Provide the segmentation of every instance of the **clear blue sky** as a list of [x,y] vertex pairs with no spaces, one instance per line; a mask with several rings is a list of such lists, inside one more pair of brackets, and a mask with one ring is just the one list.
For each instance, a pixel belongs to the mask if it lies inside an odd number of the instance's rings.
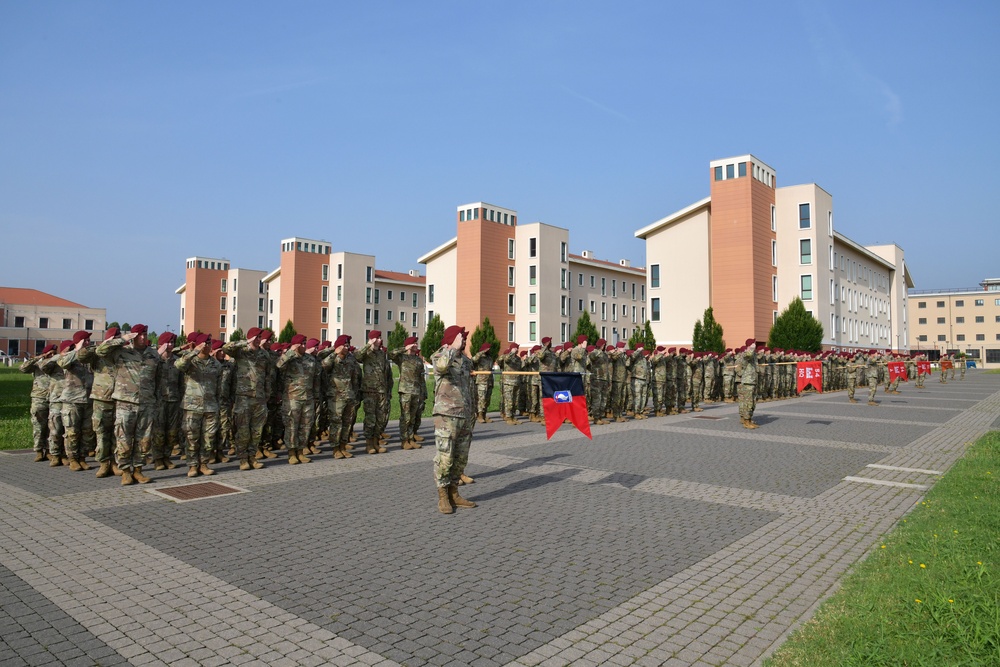
[[632,232],[708,195],[708,161],[751,152],[775,168],[779,186],[815,182],[834,196],[835,227],[862,244],[895,242],[903,247],[918,288],[971,286],[1000,273],[996,259],[1000,230],[994,194],[1000,181],[1000,2],[545,2],[64,2],[0,0],[0,285],[32,287],[107,310],[110,320],[147,322],[156,331],[176,325],[185,258],[196,255],[228,258],[236,266],[270,271],[277,266],[280,238],[294,235],[329,240],[337,250],[375,254],[383,270],[419,268],[417,257],[455,235],[455,207],[479,200],[518,210],[522,223],[540,221],[571,229],[571,251],[594,250],[599,258],[645,264],[644,247]]

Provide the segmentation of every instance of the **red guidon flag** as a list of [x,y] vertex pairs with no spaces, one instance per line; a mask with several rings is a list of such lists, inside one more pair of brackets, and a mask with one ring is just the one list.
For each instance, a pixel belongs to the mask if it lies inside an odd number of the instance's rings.
[[931,375],[931,361],[917,361],[916,363],[918,376],[923,375]]
[[892,381],[898,377],[903,381],[908,381],[908,378],[905,366],[905,362],[888,362],[887,364],[889,375],[889,381]]
[[583,434],[592,440],[587,405],[581,373],[540,372],[542,403],[545,419],[547,439],[551,438],[565,420],[572,422]]
[[941,361],[940,362],[940,366],[942,370],[949,370],[953,368],[953,364],[952,361],[948,360],[943,360]]
[[802,392],[807,386],[811,385],[815,391],[822,393],[822,362],[818,361],[812,361],[808,362],[797,362],[797,388],[798,392]]

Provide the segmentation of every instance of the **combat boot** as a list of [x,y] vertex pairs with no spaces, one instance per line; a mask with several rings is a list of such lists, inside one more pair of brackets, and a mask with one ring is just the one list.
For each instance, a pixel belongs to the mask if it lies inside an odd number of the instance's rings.
[[215,471],[211,469],[207,462],[202,462],[199,467],[199,472],[203,475],[209,476],[214,475]]
[[299,450],[289,450],[288,455],[288,465],[295,465],[300,463],[297,454]]
[[97,473],[96,474],[96,478],[105,478],[111,476],[112,472],[110,462],[105,461],[101,463]]
[[92,468],[87,464],[87,463],[84,457],[82,455],[78,460],[78,464],[81,470],[88,471]]
[[34,462],[39,462],[43,461],[48,460],[48,455],[44,452],[36,452],[34,460]]
[[111,467],[112,473],[116,476],[121,476],[123,471],[118,467],[116,461],[112,459],[111,463]]
[[68,466],[71,471],[80,471],[81,469],[77,460],[73,459],[69,460]]
[[438,508],[440,513],[447,514],[453,514],[454,509],[450,501],[449,487],[438,487]]
[[134,480],[140,484],[145,484],[150,483],[151,479],[143,475],[141,467],[137,467],[133,469],[132,474]]
[[[412,440],[418,443],[422,442],[426,439],[424,437],[417,434],[412,435]],[[487,423],[488,422],[492,421],[488,418],[487,419]]]
[[402,440],[401,445],[401,449],[403,450],[407,450],[411,449],[410,442],[409,440]]
[[697,407],[693,408],[692,407],[692,412],[703,412],[703,408]]
[[477,423],[486,423],[484,415],[481,412],[477,417]]
[[131,471],[127,469],[122,471],[121,480],[121,485],[124,486],[135,484],[135,480]]
[[377,453],[386,453],[387,451],[386,447],[385,447],[383,442],[379,441],[376,441],[376,445],[375,445]]
[[302,449],[296,449],[295,452],[299,462],[304,464],[306,463],[310,463],[311,459],[305,456]]
[[853,404],[854,404],[858,403],[857,399],[853,398],[849,398],[849,402]]
[[877,402],[873,401],[869,401],[868,404],[870,406],[878,406],[879,404]]
[[245,458],[241,458],[239,469],[242,471],[246,471],[251,469],[252,467],[250,463],[250,459],[247,457],[243,457]]
[[248,459],[250,466],[254,469],[264,469],[264,463],[252,458]]
[[352,430],[349,436],[349,443],[355,442],[359,439],[358,438],[357,434]]
[[468,476],[463,473],[460,477],[458,484],[461,485],[471,484],[475,482],[474,478]]
[[70,460],[69,458],[65,456],[61,456],[60,459],[61,465],[65,466],[69,466],[70,464]]
[[378,453],[374,443],[375,441],[372,439],[366,439],[365,443],[366,445],[366,454],[374,454]]
[[486,415],[484,413],[484,419],[485,423],[493,423],[494,420],[493,420]]
[[166,464],[164,459],[158,459],[154,461],[154,470],[161,471],[166,469]]
[[623,416],[618,416],[614,421],[619,423],[623,423],[627,422],[627,419]]
[[190,465],[187,473],[187,477],[191,478],[199,476],[199,471],[198,466],[194,465]]
[[747,420],[750,426],[750,428],[755,429],[759,428],[759,424],[751,419]]
[[458,492],[457,484],[452,484],[447,489],[449,496],[450,504],[457,508],[473,508],[477,507],[477,504],[460,496]]
[[275,459],[279,456],[270,449],[264,448],[260,451],[262,451],[264,457],[270,459]]

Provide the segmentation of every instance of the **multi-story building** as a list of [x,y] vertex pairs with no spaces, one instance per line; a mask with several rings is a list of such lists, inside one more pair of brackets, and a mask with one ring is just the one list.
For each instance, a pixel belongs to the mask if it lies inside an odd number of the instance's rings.
[[292,237],[281,241],[279,267],[270,272],[231,268],[229,261],[197,257],[187,260],[186,281],[176,292],[181,296],[181,330],[209,332],[223,340],[237,328],[245,332],[251,327],[268,328],[279,333],[290,320],[297,331],[326,341],[346,332],[358,338],[379,326],[389,331],[401,320],[410,335],[421,335],[424,329],[424,278],[415,271],[404,273],[376,270],[374,256],[345,252],[334,252],[329,242]]
[[795,296],[801,297],[807,310],[824,325],[823,346],[829,348],[871,347],[904,348],[907,341],[907,288],[914,286],[901,249],[895,245],[863,247],[834,229],[832,196],[815,184],[778,187],[775,169],[750,154],[709,163],[710,196],[636,231],[635,236],[646,241],[647,278],[651,326],[658,342],[673,345],[691,344],[694,324],[710,305],[730,345],[738,345],[748,338],[766,340],[774,320]]
[[48,344],[70,339],[76,331],[85,330],[92,333],[103,332],[106,327],[106,308],[92,308],[30,288],[0,287],[0,349],[12,357],[25,357],[37,354]]
[[265,316],[265,305],[267,297],[267,285],[264,281],[265,271],[231,268],[229,260],[203,257],[191,257],[186,260],[185,282],[174,292],[180,296],[180,326],[183,333],[199,332],[208,333],[223,341],[237,329],[244,331],[255,326],[261,326]]
[[617,263],[596,259],[589,250],[577,255],[569,253],[569,230],[543,223],[517,224],[517,211],[481,202],[456,207],[458,235],[417,259],[426,266],[427,288],[427,319],[437,314],[446,325],[459,324],[472,331],[488,317],[503,347],[514,341],[529,347],[548,335],[558,342],[569,340],[580,314],[586,310],[604,338],[613,342],[626,338],[645,322],[645,269],[632,267],[627,259]]
[[944,352],[955,354],[960,352],[988,367],[1000,367],[1000,278],[985,279],[978,288],[909,291],[909,299],[916,321],[911,325],[909,343],[911,350],[917,350],[927,353],[931,359],[936,359]]

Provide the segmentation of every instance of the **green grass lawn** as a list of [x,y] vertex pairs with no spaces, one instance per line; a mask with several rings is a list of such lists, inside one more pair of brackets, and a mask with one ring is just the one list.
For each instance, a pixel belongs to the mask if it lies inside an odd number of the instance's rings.
[[1000,431],[993,431],[980,438],[900,524],[845,579],[840,590],[765,663],[769,667],[787,667],[994,666],[1000,665],[1000,580],[997,575],[1000,540]]
[[[19,449],[28,449],[32,447],[32,434],[29,414],[32,377],[28,374],[23,374],[15,367],[0,367],[0,450]],[[433,378],[429,378],[427,382],[429,398],[424,413],[424,417],[431,417],[433,405]],[[394,389],[391,405],[390,420],[399,420],[399,402]],[[497,385],[493,392],[490,411],[499,411],[500,389]],[[359,422],[363,420],[364,411],[359,409]],[[398,370],[394,365],[394,374],[398,377]]]

